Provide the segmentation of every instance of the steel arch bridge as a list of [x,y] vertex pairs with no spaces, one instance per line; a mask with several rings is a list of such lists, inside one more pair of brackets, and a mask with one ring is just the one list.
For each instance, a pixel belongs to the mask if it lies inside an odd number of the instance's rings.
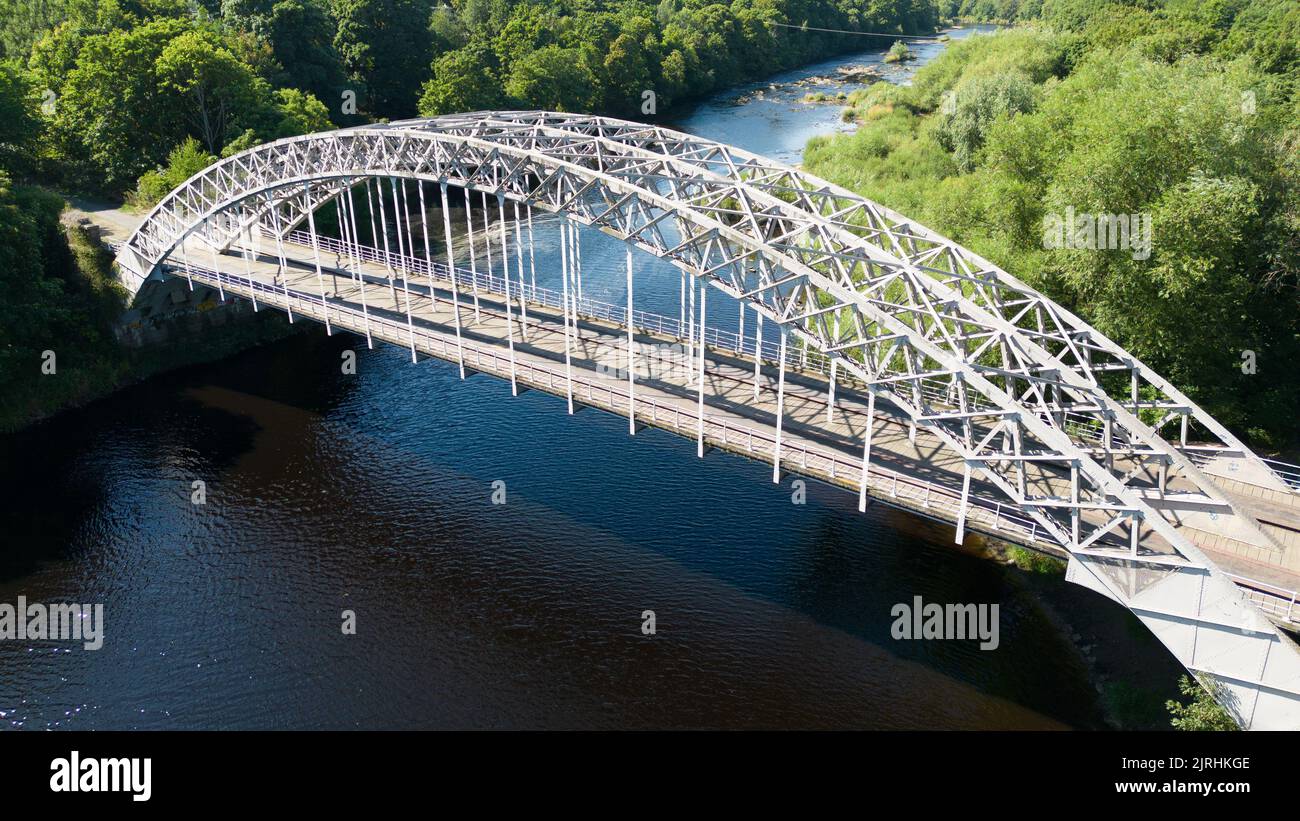
[[[1217,696],[1247,728],[1300,728],[1300,654],[1193,541],[1191,532],[1207,530],[1270,550],[1283,548],[1199,466],[1208,453],[1253,486],[1290,492],[1264,462],[1166,380],[1086,323],[994,265],[902,215],[798,170],[729,146],[651,125],[585,115],[536,111],[472,113],[320,133],[270,143],[219,161],[184,183],[157,205],[117,254],[121,277],[135,295],[151,284],[193,271],[203,247],[219,270],[226,251],[253,233],[284,243],[303,222],[309,225],[318,279],[322,270],[312,213],[334,200],[342,213],[354,187],[370,179],[414,180],[441,186],[479,192],[509,202],[563,215],[673,263],[695,280],[740,301],[791,339],[831,361],[831,395],[837,374],[867,391],[872,415],[863,437],[861,486],[865,495],[877,399],[901,411],[913,438],[919,430],[943,445],[962,464],[961,505],[955,517],[960,542],[972,479],[995,489],[1070,555],[1068,577],[1125,605],[1141,619],[1189,670],[1216,684]],[[704,399],[700,390],[700,440],[703,453]],[[782,455],[779,409],[775,459]],[[628,416],[637,414],[629,381]],[[461,342],[460,306],[456,307],[456,340]],[[329,314],[323,283],[319,302]]]

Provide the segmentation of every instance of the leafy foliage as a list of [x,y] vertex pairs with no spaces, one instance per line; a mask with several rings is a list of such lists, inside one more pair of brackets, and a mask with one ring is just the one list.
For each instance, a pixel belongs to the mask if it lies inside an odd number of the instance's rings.
[[[1042,12],[1052,25],[969,38],[920,71],[911,87],[875,86],[850,98],[861,129],[852,135],[811,143],[805,157],[809,170],[862,192],[951,236],[1059,301],[1154,367],[1237,432],[1263,446],[1282,447],[1300,435],[1292,404],[1300,391],[1300,374],[1289,365],[1300,357],[1300,195],[1296,146],[1300,144],[1296,64],[1269,39],[1292,37],[1292,15],[1280,1],[1253,7],[1248,21],[1235,6],[1133,5],[1095,0],[1048,0]],[[1068,213],[1138,215],[1151,221],[1152,249],[1147,258],[1128,249],[1090,250],[1045,247],[1043,221]],[[1242,351],[1254,351],[1260,371],[1242,373]]]
[[149,171],[142,175],[135,191],[131,198],[133,204],[139,207],[147,207],[156,204],[168,193],[215,161],[216,158],[207,152],[197,139],[189,137],[172,151],[164,168]]
[[1188,675],[1182,675],[1179,681],[1179,691],[1186,698],[1191,700],[1187,703],[1172,700],[1166,701],[1166,707],[1171,716],[1170,723],[1175,729],[1190,731],[1234,731],[1240,728],[1225,708],[1216,702],[1210,689],[1217,685],[1210,684],[1204,687],[1194,681]]
[[[425,116],[499,105],[593,110],[614,115],[639,116],[662,112],[676,102],[861,45],[860,38],[816,29],[916,32],[932,30],[939,20],[938,4],[929,0],[900,0],[866,3],[849,0],[736,0],[729,5],[703,0],[664,0],[653,7],[637,0],[618,0],[593,6],[579,0],[535,1],[468,0],[434,14],[432,25],[438,42],[451,48],[434,59],[431,77],[424,87],[419,109]],[[643,110],[647,92],[654,92],[655,111]],[[785,28],[805,24],[808,28]]]

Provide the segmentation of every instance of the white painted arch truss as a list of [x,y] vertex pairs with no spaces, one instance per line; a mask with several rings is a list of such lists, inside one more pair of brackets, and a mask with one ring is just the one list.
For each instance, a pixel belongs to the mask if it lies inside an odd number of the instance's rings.
[[[314,209],[370,177],[425,180],[496,195],[592,225],[672,263],[754,309],[794,338],[830,356],[841,372],[892,405],[963,458],[968,472],[996,487],[1056,538],[1071,557],[1070,577],[1132,608],[1188,668],[1219,683],[1223,698],[1246,727],[1300,727],[1300,654],[1178,528],[1185,513],[1210,511],[1258,544],[1276,546],[1249,514],[1237,508],[1187,456],[1194,448],[1237,463],[1240,475],[1261,486],[1286,491],[1286,486],[1258,457],[1169,383],[1087,324],[982,258],[882,206],[794,169],[719,143],[654,126],[593,116],[542,112],[481,112],[322,133],[270,143],[220,161],[181,185],[159,204],[118,253],[123,277],[133,291],[163,275],[161,265],[190,235],[223,250],[251,227],[284,235]],[[1175,426],[1173,442],[1160,433]]]

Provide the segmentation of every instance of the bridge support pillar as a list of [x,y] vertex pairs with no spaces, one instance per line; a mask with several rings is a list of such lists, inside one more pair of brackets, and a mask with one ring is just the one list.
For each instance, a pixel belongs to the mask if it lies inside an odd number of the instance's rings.
[[535,298],[537,293],[533,224],[533,213],[531,205],[526,205],[528,242],[530,280]]
[[289,295],[287,276],[287,261],[283,245],[283,236],[280,228],[279,213],[279,206],[272,208],[272,221],[276,239],[278,262],[278,269],[273,278],[273,283],[283,280],[282,282],[285,298],[287,318],[290,324],[294,323],[292,305]]
[[833,420],[833,414],[834,408],[837,370],[838,360],[832,358],[829,371],[829,379],[826,420],[829,425]]
[[224,303],[225,299],[224,289],[219,275],[220,269],[219,254],[216,245],[210,245],[213,262],[213,269],[218,275],[218,289],[221,302]]
[[392,265],[392,256],[389,242],[386,215],[386,210],[383,200],[382,184],[377,180],[375,182],[376,194],[375,198],[379,206],[380,227],[382,234],[382,241],[384,253],[384,262],[393,303],[395,309],[401,309],[396,293],[394,271]]
[[678,337],[681,338],[688,336],[686,329],[686,318],[685,314],[686,306],[686,272],[683,270],[679,270],[679,314]]
[[[695,316],[696,308],[696,285],[694,276],[688,276],[689,299],[687,317],[687,348],[688,360],[692,361],[695,354],[696,322]],[[688,372],[687,377],[687,385],[691,382],[692,374]]]

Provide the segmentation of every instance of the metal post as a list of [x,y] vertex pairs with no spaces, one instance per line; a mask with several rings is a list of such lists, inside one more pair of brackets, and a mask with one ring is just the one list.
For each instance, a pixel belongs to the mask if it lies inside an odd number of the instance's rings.
[[[518,272],[521,315],[521,336],[526,342],[527,338],[528,317],[527,312],[527,296],[525,287],[523,259],[523,248],[521,226],[521,215],[517,200],[513,205],[515,220],[515,226],[517,273]],[[503,245],[503,255],[505,250]]]
[[[395,309],[400,307],[396,294],[391,255],[386,218],[386,214],[383,203],[382,184],[376,179],[376,199],[379,204],[380,225],[382,230],[382,239],[386,272]],[[400,243],[400,229],[398,233]]]
[[958,515],[955,539],[955,543],[959,545],[963,544],[970,485],[971,473],[970,463],[966,463],[964,467],[963,481],[961,499]]
[[836,374],[838,360],[832,357],[830,368],[827,410],[827,418],[826,420],[829,425],[833,420],[833,413],[835,400]]
[[349,218],[349,232],[353,240],[356,264],[356,276],[360,290],[363,310],[363,319],[368,348],[373,349],[374,345],[369,322],[367,298],[367,285],[364,274],[364,264],[358,231],[356,225],[356,212],[351,185],[349,185],[346,193]]
[[678,337],[690,337],[686,330],[686,274],[685,270],[679,270],[680,276],[680,282],[679,289],[680,293],[679,308],[679,316]]
[[[508,255],[504,255],[502,260],[507,318],[510,363],[511,369],[511,385],[512,395],[518,395],[514,338],[514,324],[510,298],[510,283],[508,265]],[[506,246],[505,222],[504,213],[504,195],[498,192],[497,197],[500,216],[499,232],[503,250]],[[490,249],[491,241],[489,235],[487,244]]]
[[1072,545],[1077,547],[1079,543],[1080,529],[1080,510],[1078,506],[1080,501],[1079,482],[1079,466],[1076,462],[1071,464],[1071,502],[1073,506],[1071,512]]
[[702,282],[700,302],[700,333],[699,356],[698,389],[698,400],[697,457],[703,458],[704,454],[704,440],[705,426],[704,403],[705,377],[705,354],[704,331],[706,319],[707,299],[707,287]]
[[534,293],[534,298],[536,298],[536,288],[537,290],[536,277],[533,226],[533,214],[531,204],[526,205],[528,240],[530,280]]
[[580,229],[578,230],[579,223],[572,225],[573,231],[574,251],[575,267],[574,265],[577,304],[581,303],[583,299],[582,276],[581,237]]
[[475,319],[476,324],[481,322],[481,317],[479,300],[478,277],[474,235],[472,219],[472,193],[469,189],[465,189],[464,196],[466,211],[467,236],[469,248],[471,268],[471,280],[473,296]]
[[574,412],[570,328],[570,314],[569,263],[567,225],[565,218],[561,214],[560,223],[560,238],[562,281],[562,297],[564,305],[565,362],[566,376],[566,395],[568,412],[571,416]]
[[[444,219],[444,233],[447,246],[447,263],[451,278],[457,347],[459,374],[461,379],[465,379],[465,372],[461,321],[459,305],[456,267],[452,249],[452,234],[446,181],[441,181],[440,186],[441,202]],[[426,224],[424,238],[425,242],[426,262],[429,272],[433,271]],[[420,186],[420,195],[422,214],[424,211],[423,185],[421,181]],[[430,287],[432,295],[432,278],[430,278]]]
[[858,508],[860,512],[865,512],[866,506],[870,458],[874,425],[876,394],[872,391],[868,395],[868,407],[867,424],[864,435],[864,443],[859,493]]
[[[248,243],[251,247],[252,257],[253,263],[261,259],[261,222],[256,222],[257,228],[257,233],[253,235],[252,226],[248,226]],[[252,307],[253,313],[257,313],[257,291],[252,289]],[[251,276],[247,286],[252,288]]]
[[635,347],[633,315],[633,268],[632,249],[629,243],[626,248],[627,306],[627,337],[628,349],[627,356],[628,378],[628,398],[629,402],[628,415],[629,435],[635,435],[635,403],[634,396],[635,374]]
[[214,275],[216,275],[220,299],[222,303],[226,302],[220,272],[220,262],[217,248],[215,244],[210,245],[213,261]]
[[[423,189],[423,180],[417,180],[417,191],[421,216],[422,236],[425,253],[426,277],[428,285],[431,313],[431,317],[436,314],[437,305],[436,288],[434,280],[434,266],[431,256],[431,246],[427,222],[427,207]],[[450,220],[447,207],[445,180],[441,183],[442,201],[442,212],[445,230],[447,265],[449,275],[452,280],[454,298],[455,282],[455,268],[452,250],[450,243]]]
[[404,269],[408,266],[409,262],[415,260],[413,233],[411,228],[409,195],[407,189],[406,180],[402,179],[400,188],[402,207],[405,216],[406,234],[407,237],[405,253],[399,258],[403,259],[403,265]]
[[492,257],[492,243],[490,225],[490,213],[486,196],[486,190],[481,193],[483,213],[483,228],[485,240],[485,249],[487,264],[488,289],[491,290],[491,280],[494,275]]
[[784,384],[786,361],[787,331],[783,325],[780,330],[779,365],[778,397],[776,427],[776,435],[773,470],[773,483],[780,483],[780,466],[783,420]]
[[282,285],[286,302],[286,312],[290,325],[294,322],[287,280],[287,262],[280,229],[279,208],[278,204],[272,208],[273,231],[275,232],[278,258],[278,270],[277,277],[273,278],[283,277]]
[[366,192],[369,220],[372,233],[372,247],[378,252],[380,246],[380,242],[376,226],[375,215],[374,200],[372,194],[372,186],[377,188],[378,184],[377,178],[367,178],[364,183]]
[[[688,324],[688,357],[693,359],[695,352],[694,350],[696,322],[695,318],[696,306],[696,286],[695,279],[692,275],[688,280],[689,296],[689,307],[687,320]],[[688,373],[687,384],[690,383],[691,375]]]
[[755,400],[759,395],[760,387],[759,383],[761,367],[762,345],[762,336],[763,316],[761,312],[756,311],[755,347],[754,378],[753,390]]
[[250,258],[252,251],[252,243],[253,239],[251,227],[247,231],[248,242],[243,249],[244,253],[240,255],[243,257],[245,273],[248,280],[254,312],[258,313],[258,305],[256,295],[256,291],[253,285],[253,281]]
[[[395,218],[397,222],[399,251],[398,257],[401,267],[406,306],[406,313],[408,321],[409,345],[413,364],[418,361],[415,344],[407,259],[413,257],[413,250],[410,243],[411,234],[409,209],[406,202],[399,208],[397,187],[395,178],[390,178],[390,183],[393,194],[395,214]],[[403,215],[405,219],[408,243],[404,248],[402,244],[402,219]],[[402,200],[405,201],[405,185],[403,182],[402,191]]]
[[353,284],[357,284],[357,267],[353,253],[353,248],[348,227],[348,218],[346,206],[346,192],[351,182],[344,179],[335,199],[336,209],[339,231],[339,241],[341,246],[340,267],[353,280]]
[[315,228],[313,211],[308,203],[307,215],[316,271],[321,298],[321,302],[328,335],[332,335],[332,328],[330,323],[321,267],[318,238]]

